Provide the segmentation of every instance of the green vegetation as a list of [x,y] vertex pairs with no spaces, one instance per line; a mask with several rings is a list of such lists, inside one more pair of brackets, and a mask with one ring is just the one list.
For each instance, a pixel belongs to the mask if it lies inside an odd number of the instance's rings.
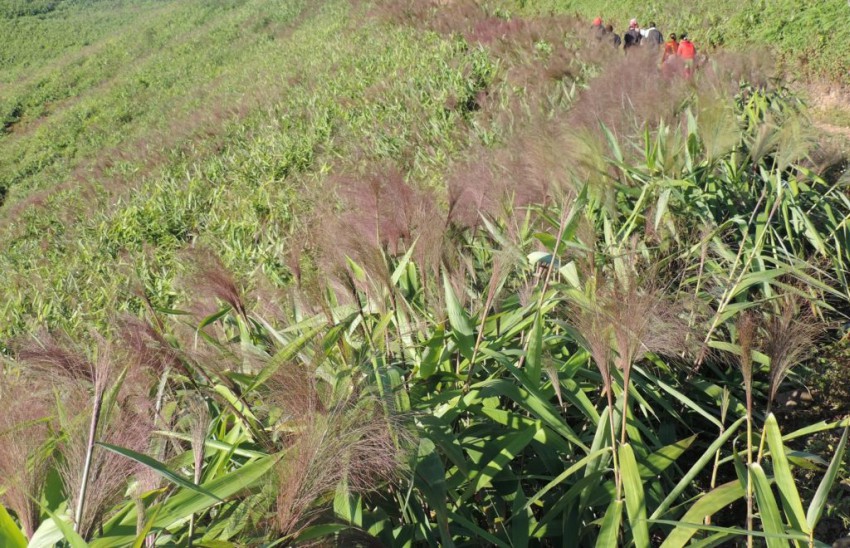
[[[5,339],[42,324],[70,330],[104,320],[108,309],[134,306],[121,291],[131,278],[150,285],[152,299],[164,307],[174,302],[175,252],[187,245],[208,245],[241,274],[260,269],[279,286],[289,277],[280,264],[292,225],[293,191],[325,171],[334,158],[361,154],[367,159],[395,158],[423,177],[448,160],[460,137],[454,124],[465,113],[445,111],[446,97],[464,97],[492,70],[486,54],[426,35],[415,35],[370,23],[363,28],[347,28],[345,5],[335,2],[309,15],[305,24],[289,30],[263,18],[268,4],[254,1],[215,19],[215,4],[178,4],[190,24],[214,18],[189,40],[178,27],[174,45],[140,63],[118,64],[119,73],[95,74],[110,83],[106,90],[95,79],[66,107],[0,139],[2,179],[7,193],[3,270],[12,282],[3,289]],[[259,28],[247,33],[256,43],[232,43],[241,23],[254,21]],[[286,22],[300,13],[301,3],[284,3],[276,16]],[[102,64],[129,55],[113,46]],[[70,73],[58,70],[50,76],[59,89]],[[126,47],[139,47],[140,36],[127,35]],[[176,16],[169,10],[152,28]],[[45,284],[32,286],[35,272]],[[100,66],[98,60],[88,57],[84,63]],[[430,148],[441,154],[424,154]]]
[[[705,63],[693,79],[640,78],[622,86],[624,70],[655,75],[658,60],[648,52],[625,56],[593,41],[583,20],[529,13],[520,3],[203,0],[0,2],[1,23],[19,37],[0,46],[0,546],[821,546],[840,538],[850,525],[850,510],[835,487],[848,476],[845,321],[850,311],[850,199],[839,158],[822,170],[805,103],[758,65],[731,54]],[[535,5],[535,11],[582,9],[580,2]],[[814,51],[829,77],[830,54]]]
[[713,0],[709,3],[685,3],[672,0],[639,1],[635,0],[542,0],[523,2],[527,10],[539,13],[555,12],[577,13],[589,20],[598,15],[614,23],[621,33],[627,27],[628,21],[635,16],[644,25],[651,21],[657,22],[663,32],[688,32],[697,45],[710,51],[717,47],[726,47],[761,55],[766,51],[774,53],[786,66],[792,74],[813,78],[850,83],[850,61],[840,45],[842,33],[850,23],[850,12],[845,0]]

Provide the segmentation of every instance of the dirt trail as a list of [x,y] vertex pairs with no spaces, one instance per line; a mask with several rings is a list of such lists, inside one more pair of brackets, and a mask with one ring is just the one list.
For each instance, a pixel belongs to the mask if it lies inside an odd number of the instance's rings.
[[815,121],[814,124],[815,127],[823,131],[832,135],[842,137],[850,141],[850,127],[833,125],[828,123],[819,121]]
[[815,127],[827,133],[850,141],[850,88],[834,84],[809,84],[802,89],[808,97],[814,116],[814,123]]

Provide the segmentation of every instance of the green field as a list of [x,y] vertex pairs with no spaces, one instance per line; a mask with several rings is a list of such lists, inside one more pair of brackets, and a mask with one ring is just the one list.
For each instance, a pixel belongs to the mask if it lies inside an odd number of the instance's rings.
[[[0,547],[245,546],[720,546],[827,546],[848,533],[847,456],[850,211],[846,152],[814,126],[800,84],[847,85],[850,62],[837,42],[850,17],[844,0],[704,3],[560,0],[440,0],[0,0],[0,371]],[[707,56],[694,77],[660,76],[658,55],[644,48],[628,55],[593,40],[587,21],[598,14],[617,22],[655,19],[663,31],[688,31]],[[843,110],[835,105],[828,121],[839,127]]]
[[652,0],[648,2],[631,0],[541,0],[524,2],[526,11],[537,13],[558,12],[579,14],[586,19],[601,16],[613,23],[620,34],[625,30],[630,19],[636,17],[643,26],[655,21],[664,34],[687,32],[698,46],[712,53],[720,46],[759,55],[772,53],[789,76],[850,83],[850,61],[840,45],[842,31],[850,22],[847,2],[840,0],[713,0],[709,3],[668,0]]

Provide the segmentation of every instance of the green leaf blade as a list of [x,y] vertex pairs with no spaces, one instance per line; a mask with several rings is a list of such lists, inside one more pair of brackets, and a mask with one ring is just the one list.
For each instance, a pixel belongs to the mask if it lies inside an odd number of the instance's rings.
[[625,444],[620,448],[618,453],[624,490],[626,507],[634,541],[636,548],[649,548],[650,544],[647,518],[646,499],[642,481],[633,450],[630,444]]

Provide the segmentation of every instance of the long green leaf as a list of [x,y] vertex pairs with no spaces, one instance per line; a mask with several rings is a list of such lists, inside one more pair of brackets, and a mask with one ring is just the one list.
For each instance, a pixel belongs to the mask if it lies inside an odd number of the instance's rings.
[[535,318],[528,344],[528,350],[526,356],[527,375],[536,388],[539,386],[542,367],[543,335],[542,325],[543,321],[539,311],[535,314]]
[[[681,520],[650,520],[651,523],[666,525],[692,530],[694,535],[698,531],[708,531],[721,533],[726,535],[743,536],[750,536],[767,539],[786,540],[796,540],[805,541],[809,539],[805,534],[792,532],[786,533],[776,534],[759,531],[749,531],[745,529],[708,525],[701,523],[686,522]],[[688,544],[689,547],[696,546],[703,546],[702,542],[696,541]],[[820,543],[815,542],[816,546]]]
[[[461,306],[452,286],[447,273],[444,273],[443,277],[447,312],[448,313],[449,323],[457,340],[458,348],[462,355],[468,359],[472,358],[474,347],[474,327],[466,312]],[[474,364],[470,364],[470,373]]]
[[642,481],[631,444],[622,445],[618,452],[625,496],[626,507],[634,542],[637,548],[646,548],[650,547],[647,517],[646,499]]
[[11,548],[26,548],[27,544],[27,540],[23,533],[17,526],[3,505],[0,505],[0,546]]
[[41,522],[38,528],[34,533],[27,546],[29,548],[55,548],[57,544],[63,540],[64,536],[59,528],[53,519],[46,519]]
[[697,436],[694,435],[684,439],[663,447],[650,455],[643,461],[638,464],[642,479],[647,479],[655,477],[659,475],[675,462],[690,446],[695,441]]
[[597,538],[596,548],[610,548],[618,546],[618,538],[622,518],[623,500],[612,500],[603,518],[599,534]]
[[691,409],[701,415],[721,429],[722,425],[718,419],[706,411],[703,407],[681,392],[677,390],[665,382],[652,376],[640,371],[641,374],[657,384],[662,389]]
[[842,419],[842,420],[829,423],[822,421],[815,424],[804,427],[782,436],[782,440],[786,442],[795,439],[816,433],[841,427],[850,427],[850,419]]
[[480,463],[478,468],[471,470],[469,475],[470,487],[464,498],[470,497],[484,488],[490,486],[494,477],[505,469],[530,442],[535,434],[535,429],[529,428],[509,435],[501,436],[494,440],[498,445],[498,452],[490,461]]
[[496,546],[500,548],[510,548],[510,544],[500,539],[482,528],[478,525],[461,515],[456,513],[450,512],[449,516],[452,520],[473,534],[473,536],[493,546]]
[[817,489],[806,515],[806,522],[811,531],[813,530],[819,521],[826,504],[829,493],[836,479],[842,464],[848,438],[848,434],[850,427],[846,426],[838,446],[827,470]]
[[765,422],[765,433],[772,460],[775,479],[785,513],[792,527],[805,533],[809,533],[810,529],[806,521],[805,511],[794,480],[786,454],[779,427],[775,417],[771,412]]
[[[785,529],[778,506],[772,491],[771,486],[761,466],[757,462],[750,465],[760,517],[763,527],[766,533],[773,535],[781,535],[785,533]],[[766,541],[768,548],[787,548],[787,543],[777,538],[767,538]]]
[[[219,440],[207,439],[203,445],[208,449],[212,449],[216,451],[221,451],[227,454],[231,454],[249,458],[259,458],[268,456],[264,453],[237,447]],[[182,440],[188,442],[192,442],[192,436],[176,432],[162,431],[154,431],[153,433],[159,435]]]
[[[515,384],[505,379],[492,379],[472,385],[472,390],[463,399],[468,404],[486,397],[497,396],[509,398],[525,409],[557,433],[586,452],[590,451],[579,437],[561,417],[559,413],[543,395],[532,387],[527,386],[528,390],[523,390]],[[515,367],[509,366],[512,373],[528,383],[527,377]]]
[[[705,518],[713,514],[744,496],[744,488],[737,479],[720,486],[699,498],[677,522],[673,522],[676,526],[660,547],[665,548],[680,548],[684,547],[700,527],[695,528],[693,524],[703,522]],[[652,518],[651,522],[662,523]]]
[[70,522],[70,520],[67,521],[50,510],[44,507],[42,507],[57,527],[62,533],[66,541],[68,541],[70,548],[87,548],[89,546],[81,536],[75,531]]
[[196,491],[180,491],[172,497],[165,503],[155,524],[156,528],[165,527],[176,521],[201,511],[219,501],[224,500],[243,490],[251,488],[255,482],[264,476],[279,460],[278,456],[271,455],[245,465],[234,471],[203,484],[204,491],[210,492],[214,498]]
[[612,449],[606,447],[590,454],[580,460],[569,467],[560,474],[554,478],[532,496],[527,502],[523,509],[526,509],[535,503],[547,493],[575,473],[585,468],[587,464],[603,454],[608,452]]
[[150,457],[128,449],[101,442],[97,442],[98,445],[109,451],[125,457],[144,465],[158,474],[177,485],[217,500],[217,501],[222,502],[217,496],[183,477],[171,470],[164,464]]
[[[181,490],[164,502],[153,525],[155,531],[167,528],[178,522],[204,510],[242,491],[250,489],[276,465],[280,458],[277,454],[268,456],[248,463],[240,468],[203,484],[201,488],[215,495],[215,499],[193,490]],[[104,536],[92,541],[92,548],[108,548],[131,545],[135,538],[137,510],[134,506],[127,513],[120,523]]]
[[745,421],[747,417],[741,417],[710,445],[698,460],[686,473],[668,495],[654,511],[649,518],[655,520],[664,514],[687,487],[691,486],[694,479],[698,474],[708,463],[712,461],[717,450],[724,445],[727,441]]
[[442,544],[448,547],[454,546],[449,528],[446,476],[443,464],[437,453],[435,444],[426,437],[420,440],[417,456],[418,461],[415,470],[415,484],[424,497],[426,502],[434,511],[436,515]]
[[247,391],[252,391],[272,377],[278,369],[289,361],[309,342],[324,328],[323,324],[306,329],[300,336],[291,341],[274,355],[258,374]]
[[593,500],[595,504],[602,504],[614,500],[614,486],[612,481],[606,481],[607,471],[598,471],[577,481],[555,502],[545,507],[546,513],[539,521],[535,530],[535,537],[554,520],[562,518],[575,510],[580,511],[591,506],[582,502],[586,500]]

